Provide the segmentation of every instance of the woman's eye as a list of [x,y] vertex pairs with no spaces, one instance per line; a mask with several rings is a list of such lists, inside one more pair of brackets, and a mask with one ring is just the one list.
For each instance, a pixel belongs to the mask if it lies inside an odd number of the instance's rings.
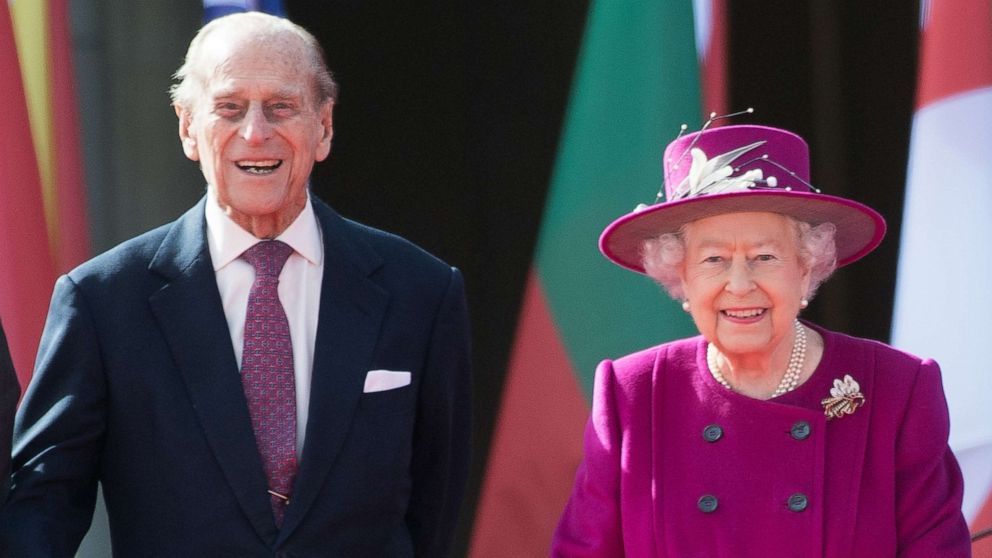
[[703,259],[703,263],[719,263],[723,261],[723,258],[720,256],[709,256]]
[[777,259],[774,255],[770,254],[760,254],[754,259],[757,261],[766,262],[773,261]]

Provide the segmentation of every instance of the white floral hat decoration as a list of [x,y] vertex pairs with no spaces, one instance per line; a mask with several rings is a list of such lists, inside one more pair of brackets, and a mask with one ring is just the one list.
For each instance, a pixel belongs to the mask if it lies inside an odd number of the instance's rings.
[[667,147],[664,157],[665,181],[663,202],[660,195],[653,205],[639,205],[634,211],[617,219],[606,228],[600,237],[599,248],[607,258],[625,268],[642,273],[641,253],[644,240],[666,233],[676,232],[685,224],[704,217],[733,212],[773,212],[787,215],[814,225],[830,221],[836,226],[837,263],[839,267],[857,260],[875,249],[885,235],[885,221],[878,212],[860,203],[844,198],[823,194],[809,182],[809,153],[807,143],[796,134],[782,129],[753,125],[727,125],[680,136]]

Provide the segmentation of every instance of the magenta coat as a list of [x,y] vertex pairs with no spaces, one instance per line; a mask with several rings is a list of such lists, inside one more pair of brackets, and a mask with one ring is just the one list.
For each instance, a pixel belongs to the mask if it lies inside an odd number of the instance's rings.
[[[585,437],[585,456],[553,541],[554,557],[667,557],[671,558],[728,557],[932,558],[970,556],[969,533],[961,512],[962,476],[948,445],[949,418],[937,363],[905,354],[885,345],[815,328],[823,337],[826,350],[813,376],[796,390],[770,401],[754,400],[723,388],[707,371],[705,341],[700,337],[669,343],[601,364],[597,371],[592,411]],[[821,401],[828,396],[834,380],[849,374],[859,383],[866,403],[854,413],[827,421]]]

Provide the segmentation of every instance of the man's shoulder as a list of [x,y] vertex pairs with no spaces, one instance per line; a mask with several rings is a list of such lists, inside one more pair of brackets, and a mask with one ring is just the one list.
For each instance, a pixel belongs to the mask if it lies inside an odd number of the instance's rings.
[[408,272],[413,269],[446,274],[450,273],[451,266],[438,257],[406,238],[396,234],[341,216],[328,206],[318,200],[314,204],[318,219],[324,228],[325,236],[325,243],[333,243],[343,239],[348,244],[343,249],[363,264],[381,266],[387,270],[404,270]]
[[[205,226],[203,212],[204,199],[202,199],[175,220],[159,226],[122,242],[87,261],[68,273],[69,277],[75,281],[91,278],[129,277],[149,273],[153,260],[160,259],[178,259],[177,265],[186,265],[206,249]],[[164,246],[169,248],[163,252]]]
[[396,234],[354,221],[345,220],[358,231],[363,234],[373,247],[381,251],[386,255],[391,255],[401,258],[407,258],[414,262],[422,263],[428,265],[449,267],[447,263],[410,240]]
[[115,274],[132,269],[139,269],[146,270],[172,224],[170,223],[156,228],[124,241],[81,264],[68,274],[75,279],[96,275]]

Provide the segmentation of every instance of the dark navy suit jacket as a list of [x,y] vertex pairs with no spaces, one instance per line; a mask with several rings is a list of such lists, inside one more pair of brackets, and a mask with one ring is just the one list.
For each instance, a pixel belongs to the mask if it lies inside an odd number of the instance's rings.
[[[98,480],[106,500],[115,557],[251,557],[258,556],[397,557],[446,555],[462,498],[469,453],[470,386],[468,324],[461,273],[404,240],[344,219],[317,199],[312,200],[323,237],[325,258],[306,437],[293,496],[280,531],[275,524],[206,240],[203,200],[175,222],[124,243],[59,279],[40,347],[36,372],[16,419],[13,488],[0,520],[0,556],[72,556],[90,523]],[[411,385],[387,391],[362,393],[368,370],[411,371]]]

